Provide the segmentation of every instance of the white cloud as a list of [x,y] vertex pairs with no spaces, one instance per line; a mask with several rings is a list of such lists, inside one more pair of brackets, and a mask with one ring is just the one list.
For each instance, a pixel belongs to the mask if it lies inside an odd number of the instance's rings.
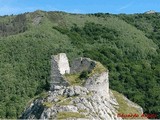
[[118,9],[120,11],[128,8],[134,4],[134,2],[131,2],[123,6]]

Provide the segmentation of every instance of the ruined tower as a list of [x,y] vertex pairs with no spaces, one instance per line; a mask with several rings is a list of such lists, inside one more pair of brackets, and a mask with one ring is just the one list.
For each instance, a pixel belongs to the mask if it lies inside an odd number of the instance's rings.
[[51,56],[51,90],[54,90],[54,87],[58,85],[59,86],[63,86],[61,85],[66,86],[69,84],[64,80],[63,76],[64,74],[68,74],[70,73],[70,69],[68,59],[65,53],[58,53],[60,54]]

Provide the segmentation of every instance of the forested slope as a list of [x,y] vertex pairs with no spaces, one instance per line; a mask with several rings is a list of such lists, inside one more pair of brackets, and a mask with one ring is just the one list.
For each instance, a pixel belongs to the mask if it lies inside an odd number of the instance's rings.
[[119,91],[138,104],[141,105],[146,113],[154,113],[158,114],[160,109],[160,95],[159,97],[160,89],[160,84],[159,80],[160,76],[160,64],[159,60],[160,56],[159,49],[160,44],[159,40],[160,24],[158,21],[160,14],[151,14],[147,15],[145,14],[127,15],[97,14],[89,14],[85,15],[77,14],[72,14],[61,12],[49,12],[38,11],[31,13],[27,13],[15,16],[1,16],[0,19],[0,90],[0,118],[17,118],[21,113],[28,101],[48,89],[48,83],[50,80],[50,61],[51,55],[62,52],[66,52],[71,61],[74,57],[82,56],[89,57],[102,63],[110,70],[110,88]]

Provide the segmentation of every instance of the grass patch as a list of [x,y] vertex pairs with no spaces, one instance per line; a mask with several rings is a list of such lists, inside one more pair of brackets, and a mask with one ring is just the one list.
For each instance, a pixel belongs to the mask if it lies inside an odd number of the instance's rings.
[[83,84],[85,80],[84,79],[80,79],[80,73],[76,73],[78,74],[66,74],[65,77],[67,81],[68,81],[70,85],[81,85],[79,86],[83,85]]
[[53,103],[51,102],[44,102],[43,105],[44,107],[51,108],[53,105]]
[[59,101],[61,101],[67,98],[66,96],[58,96]]
[[119,104],[119,106],[118,113],[131,114],[129,113],[137,114],[141,115],[142,114],[138,111],[139,110],[134,107],[128,105],[127,103],[128,102],[124,100],[123,95],[119,93],[116,91],[112,90],[112,92],[116,99]]
[[57,104],[61,105],[69,105],[71,101],[71,99],[69,97],[68,99],[62,100]]
[[88,111],[84,109],[81,109],[77,111],[81,113],[81,112],[84,113],[82,112],[86,113]]
[[85,118],[85,115],[75,112],[59,112],[57,115],[57,119],[61,119],[72,118]]

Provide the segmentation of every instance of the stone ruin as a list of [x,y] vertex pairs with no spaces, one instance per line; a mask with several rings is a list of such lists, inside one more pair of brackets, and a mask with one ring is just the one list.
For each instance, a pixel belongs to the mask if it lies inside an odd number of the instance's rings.
[[94,61],[89,58],[84,58],[80,57],[82,58],[78,58],[73,61],[71,65],[71,73],[78,73],[84,71],[91,71],[96,65],[96,61]]
[[[69,65],[68,59],[65,53],[61,53],[57,55],[53,55],[51,58],[51,92],[53,89],[54,91],[57,86],[69,86],[69,84],[65,79],[63,76],[65,75],[63,74],[70,74],[79,73],[83,71],[92,71],[96,65],[97,63],[96,61],[92,60],[89,58],[76,58],[71,64],[71,68]],[[99,74],[95,74],[87,79],[84,86],[85,87],[90,90],[92,91],[96,91],[97,93],[102,95],[103,96],[109,97],[109,86],[108,73],[107,71]]]
[[[95,71],[98,69],[100,70],[103,66],[99,63],[88,58],[78,58],[73,61],[70,68],[69,65],[68,59],[65,53],[60,53],[60,54],[52,56],[51,65],[51,89],[52,90],[47,93],[47,97],[38,98],[38,99],[32,101],[31,103],[25,110],[20,117],[20,119],[59,119],[58,117],[59,113],[65,112],[78,114],[84,116],[79,118],[72,116],[74,117],[68,116],[70,115],[65,116],[65,119],[70,120],[102,120],[100,119],[109,120],[122,120],[122,118],[118,117],[117,114],[117,108],[119,108],[119,105],[112,92],[112,91],[109,90],[109,86],[108,71],[105,71],[105,69],[101,71]],[[83,71],[91,71],[91,73],[88,78],[84,79],[86,80],[83,86],[79,85],[75,86],[69,85],[69,83],[65,80],[64,75],[67,74],[74,74],[82,72]],[[129,106],[133,107],[139,111],[143,114],[143,109],[139,106],[130,101],[126,98],[124,96],[124,102],[126,101],[128,106]],[[84,110],[84,112],[80,111]]]
[[54,86],[59,85],[67,86],[68,85],[67,81],[64,80],[63,75],[67,73],[68,74],[70,73],[70,69],[68,59],[65,53],[59,53],[61,54],[51,56],[51,88],[49,89],[54,90]]

